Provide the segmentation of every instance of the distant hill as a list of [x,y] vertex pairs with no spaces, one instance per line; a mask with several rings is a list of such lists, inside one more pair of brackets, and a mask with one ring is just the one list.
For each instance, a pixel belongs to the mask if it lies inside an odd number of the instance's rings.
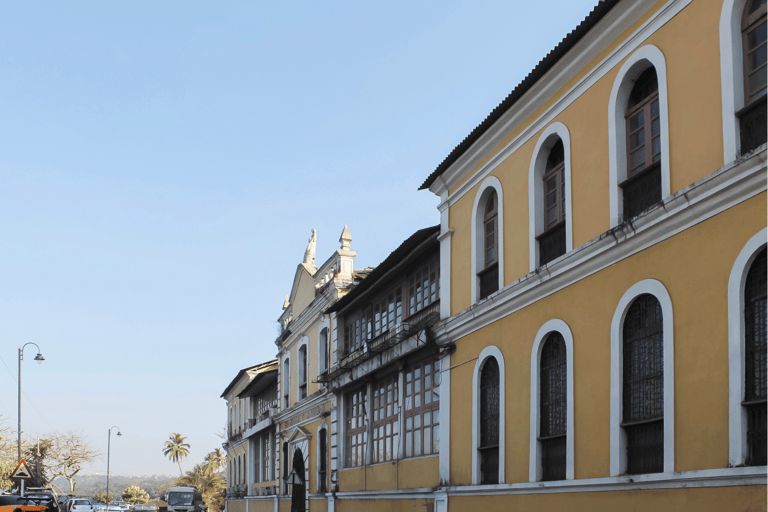
[[[165,491],[178,477],[163,475],[141,476],[130,476],[110,475],[110,492],[117,500],[124,489],[131,485],[137,485],[148,493],[151,498],[160,498]],[[106,475],[98,474],[85,474],[79,475],[75,478],[75,495],[92,497],[94,494],[106,491]],[[63,491],[68,492],[69,488],[69,484],[66,479],[59,477],[52,482]]]

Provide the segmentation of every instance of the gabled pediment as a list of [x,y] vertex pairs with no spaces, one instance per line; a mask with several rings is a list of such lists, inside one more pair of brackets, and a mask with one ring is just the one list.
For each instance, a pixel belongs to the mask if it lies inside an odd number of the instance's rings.
[[312,434],[301,426],[297,426],[293,428],[290,434],[286,440],[286,442],[290,443],[297,440],[304,439],[308,440],[312,438]]

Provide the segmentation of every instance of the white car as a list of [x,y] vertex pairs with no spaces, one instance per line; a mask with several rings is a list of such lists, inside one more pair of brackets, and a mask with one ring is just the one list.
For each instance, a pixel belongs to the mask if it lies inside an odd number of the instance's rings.
[[67,512],[95,512],[95,508],[89,499],[85,498],[74,498],[68,502],[68,507]]

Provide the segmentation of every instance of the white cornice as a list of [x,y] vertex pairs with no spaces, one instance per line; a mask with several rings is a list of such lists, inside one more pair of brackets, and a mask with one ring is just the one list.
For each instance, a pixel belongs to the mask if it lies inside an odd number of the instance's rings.
[[486,299],[455,315],[437,326],[438,342],[455,341],[520,309],[536,302],[599,271],[700,223],[766,190],[766,144],[746,158],[730,164],[712,173],[662,201],[658,206],[637,217],[614,228],[568,253],[551,264],[524,276]]

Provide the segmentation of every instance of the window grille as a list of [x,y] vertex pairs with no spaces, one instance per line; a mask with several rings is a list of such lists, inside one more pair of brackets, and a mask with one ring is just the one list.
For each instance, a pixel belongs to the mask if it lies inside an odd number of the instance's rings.
[[566,471],[566,439],[567,417],[567,374],[566,351],[565,343],[561,334],[553,331],[548,337],[542,349],[540,379],[540,435],[539,440],[542,452],[542,460],[543,480],[560,480],[565,479]]
[[748,105],[766,94],[766,65],[768,56],[766,50],[766,2],[762,0],[751,0],[745,7],[742,19],[742,28],[744,67],[745,103]]
[[768,119],[766,115],[766,95],[763,96],[737,113],[740,125],[740,150],[741,154],[746,154],[759,147],[766,142],[767,134],[767,127]]
[[327,447],[327,429],[323,429],[320,431],[319,442],[319,451],[318,484],[317,489],[319,493],[323,493],[327,492],[327,460],[328,456]]
[[655,163],[652,167],[622,183],[623,197],[624,206],[623,209],[623,218],[626,220],[636,216],[657,203],[661,201],[661,166]]
[[566,229],[565,222],[562,222],[538,237],[539,246],[540,266],[545,265],[566,253]]
[[766,290],[766,249],[763,248],[753,262],[747,275],[744,301],[745,325],[745,395],[743,404],[746,409],[747,419],[747,465],[757,466],[766,465],[766,365],[768,361],[766,357],[766,320],[766,304],[768,292]]
[[562,141],[558,140],[552,148],[547,161],[543,179],[544,215],[544,227],[545,231],[550,229],[565,220],[565,203],[564,199],[565,195],[564,168],[564,147]]
[[498,262],[488,267],[479,273],[480,287],[480,294],[479,299],[482,300],[498,290],[499,286]]
[[500,412],[499,365],[495,358],[489,358],[484,364],[481,372],[480,385],[480,444],[478,448],[479,452],[480,484],[497,484],[499,469],[499,442]]
[[373,462],[382,462],[394,460],[397,456],[399,437],[398,375],[396,374],[373,384],[373,400],[372,445],[371,458]]
[[498,218],[497,195],[493,190],[486,201],[483,220],[484,232],[484,269],[498,261],[498,229],[497,222]]
[[346,418],[346,427],[345,431],[346,443],[346,466],[351,467],[362,466],[365,461],[365,446],[367,441],[366,424],[367,395],[365,386],[355,391],[348,393],[345,398]]
[[307,367],[308,363],[307,356],[307,346],[303,346],[299,348],[299,355],[298,359],[299,363],[299,400],[303,399],[307,397]]
[[649,294],[644,294],[636,298],[627,312],[623,327],[623,424],[627,437],[627,472],[631,474],[659,472],[663,471],[663,411],[664,406],[663,387],[664,372],[663,363],[663,319],[661,305],[655,297]]
[[440,366],[439,360],[429,360],[414,364],[404,372],[404,413],[405,457],[435,454],[439,453],[439,400]]

